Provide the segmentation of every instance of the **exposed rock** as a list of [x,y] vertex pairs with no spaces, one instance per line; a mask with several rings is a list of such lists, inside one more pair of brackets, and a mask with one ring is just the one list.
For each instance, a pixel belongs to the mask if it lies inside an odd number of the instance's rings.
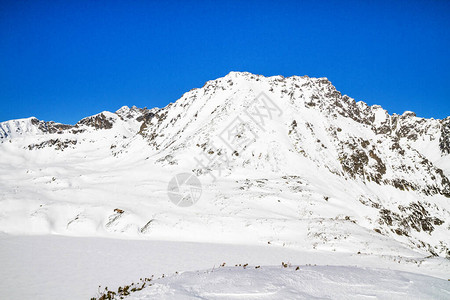
[[439,141],[439,145],[442,155],[450,154],[450,117],[447,117],[441,121],[441,135]]
[[44,133],[51,133],[49,134],[55,133],[59,133],[72,128],[74,126],[70,125],[62,124],[51,121],[47,122],[38,120],[39,119],[34,118],[32,120],[31,118],[31,123],[36,126]]
[[75,126],[79,126],[83,125],[93,127],[96,129],[110,129],[113,127],[114,119],[110,117],[106,117],[104,113],[100,113],[100,114],[85,118],[79,121]]
[[77,140],[69,140],[52,139],[45,141],[38,144],[34,144],[28,145],[28,149],[30,150],[41,149],[47,147],[53,147],[57,150],[61,150],[62,151],[70,146],[74,146],[77,144]]

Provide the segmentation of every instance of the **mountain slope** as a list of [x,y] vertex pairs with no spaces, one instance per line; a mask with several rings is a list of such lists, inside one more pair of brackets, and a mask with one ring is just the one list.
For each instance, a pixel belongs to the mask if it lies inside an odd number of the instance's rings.
[[303,266],[298,268],[262,267],[257,269],[253,267],[243,268],[227,268],[198,272],[188,272],[154,281],[141,291],[131,294],[127,299],[225,299],[337,299],[387,298],[396,299],[445,299],[450,292],[449,285],[445,280],[405,272],[351,267],[321,267]]
[[[69,235],[96,235],[144,237],[154,239],[275,244],[311,250],[319,250],[408,257],[419,264],[429,255],[449,257],[449,199],[450,193],[449,118],[441,120],[417,118],[414,113],[406,112],[402,115],[390,115],[379,106],[369,106],[339,93],[326,78],[264,76],[232,72],[226,76],[206,83],[202,88],[189,91],[177,101],[161,109],[143,109],[123,107],[115,113],[104,112],[84,119],[73,126],[42,122],[35,119],[9,121],[0,124],[4,133],[0,138],[0,199],[3,209],[0,215],[0,230],[9,233],[55,233]],[[196,174],[202,186],[202,195],[194,206],[184,208],[178,207],[168,200],[167,187],[174,175],[187,172]]]

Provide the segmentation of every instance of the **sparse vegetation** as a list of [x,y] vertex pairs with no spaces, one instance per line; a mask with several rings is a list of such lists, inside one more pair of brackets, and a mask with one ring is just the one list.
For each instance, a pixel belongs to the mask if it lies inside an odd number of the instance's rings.
[[139,291],[148,286],[150,286],[153,284],[149,282],[151,282],[154,276],[153,275],[149,278],[140,278],[139,283],[133,283],[126,285],[118,287],[116,291],[110,290],[106,286],[103,290],[99,285],[99,291],[97,297],[92,297],[91,300],[105,300],[122,299],[126,296],[130,295],[132,293]]
[[[107,287],[102,288],[99,284],[98,293],[96,297],[91,297],[90,300],[108,300],[123,299],[131,294],[153,285],[153,281],[159,279],[167,277],[163,274],[159,277],[154,280],[154,275],[148,278],[140,278],[138,282],[120,286],[115,290],[111,290]],[[241,267],[246,270],[249,265],[248,263],[240,264],[235,264],[235,267]],[[282,262],[281,264],[283,268],[290,268],[292,267],[291,263],[287,262],[288,263]],[[222,268],[226,266],[226,262],[224,262],[218,266]],[[256,265],[253,269],[261,269],[261,265]],[[206,271],[206,273],[214,272],[214,267],[213,269]],[[295,271],[300,270],[300,266],[296,266]],[[180,273],[175,271],[174,275],[178,275]]]

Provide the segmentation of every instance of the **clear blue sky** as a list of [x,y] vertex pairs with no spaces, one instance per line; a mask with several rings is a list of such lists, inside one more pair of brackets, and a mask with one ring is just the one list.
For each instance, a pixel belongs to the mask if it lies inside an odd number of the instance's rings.
[[230,71],[246,71],[267,76],[276,75],[307,75],[315,77],[328,77],[340,91],[369,104],[380,104],[391,113],[401,113],[406,110],[415,111],[419,116],[441,118],[450,115],[450,1],[443,1],[182,1],[12,1],[0,0],[0,121],[31,116],[67,123],[74,123],[84,117],[105,110],[114,111],[124,105],[144,107],[162,107],[174,101],[191,88],[201,87],[205,81],[224,76]]

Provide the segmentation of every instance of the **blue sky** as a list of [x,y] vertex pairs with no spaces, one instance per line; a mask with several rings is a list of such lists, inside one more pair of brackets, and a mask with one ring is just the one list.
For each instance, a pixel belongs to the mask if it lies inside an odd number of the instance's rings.
[[415,111],[418,116],[440,118],[450,116],[450,1],[183,1],[2,1],[0,6],[0,121],[31,116],[66,123],[75,123],[81,118],[106,110],[115,111],[123,105],[145,107],[162,107],[176,100],[185,92],[209,80],[224,76],[231,71],[246,71],[267,76],[276,75],[307,75],[315,77],[328,77],[341,92],[368,103],[381,105],[391,113],[401,113],[406,110]]

